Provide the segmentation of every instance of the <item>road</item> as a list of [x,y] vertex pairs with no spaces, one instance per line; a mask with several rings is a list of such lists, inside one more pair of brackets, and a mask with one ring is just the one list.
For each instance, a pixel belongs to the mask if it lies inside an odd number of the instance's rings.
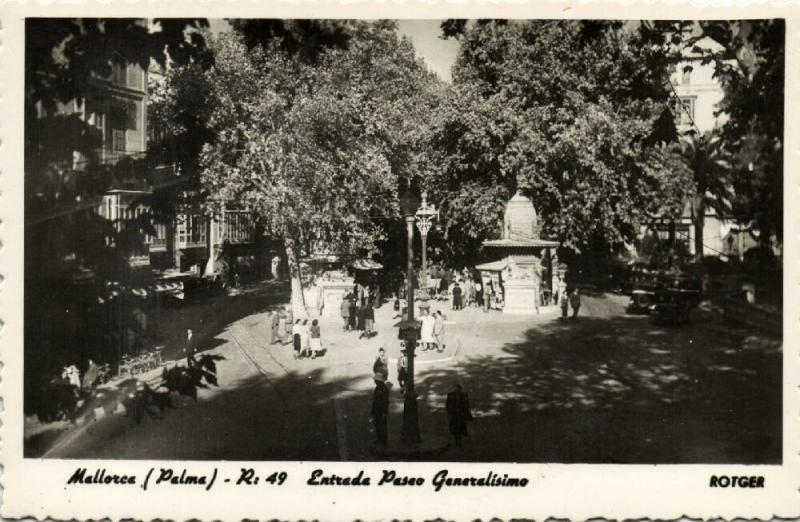
[[[474,415],[469,442],[464,450],[448,449],[439,459],[474,461],[674,463],[702,462],[773,463],[781,460],[781,341],[721,324],[715,313],[698,311],[688,327],[654,327],[646,317],[624,315],[625,298],[612,295],[585,296],[579,319],[562,321],[553,313],[526,319],[472,309],[447,313],[445,353],[425,352],[416,359],[421,423],[424,436],[447,439],[444,396],[457,380],[469,391]],[[185,398],[160,418],[147,418],[138,426],[125,415],[112,415],[70,430],[46,456],[78,458],[279,460],[374,460],[369,412],[372,387],[372,363],[379,346],[387,347],[392,377],[399,350],[391,307],[385,306],[375,315],[379,335],[367,340],[342,330],[337,318],[321,320],[326,353],[316,360],[294,360],[289,346],[267,346],[267,314],[273,302],[222,325],[218,320],[208,334],[210,351],[225,357],[219,364],[219,386],[201,390],[197,402]],[[389,431],[400,432],[402,396],[394,389]]]

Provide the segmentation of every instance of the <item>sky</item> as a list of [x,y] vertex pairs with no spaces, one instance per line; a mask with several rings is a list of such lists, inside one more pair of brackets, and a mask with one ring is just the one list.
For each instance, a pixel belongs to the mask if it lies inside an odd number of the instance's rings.
[[441,79],[447,82],[451,82],[451,68],[455,61],[459,43],[454,39],[444,40],[440,38],[441,33],[440,26],[441,20],[399,20],[398,25],[400,33],[410,38],[418,55],[422,57],[430,69],[439,75]]
[[[414,46],[418,55],[426,62],[427,66],[443,80],[449,83],[452,81],[451,68],[455,61],[458,47],[458,43],[455,39],[444,40],[438,37],[441,35],[440,24],[442,20],[398,20],[399,32],[410,39]],[[229,30],[229,24],[223,19],[213,19],[208,22],[213,33]]]

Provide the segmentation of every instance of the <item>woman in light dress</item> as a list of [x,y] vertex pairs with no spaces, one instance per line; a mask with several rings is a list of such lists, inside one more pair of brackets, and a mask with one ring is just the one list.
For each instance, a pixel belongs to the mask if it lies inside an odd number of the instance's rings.
[[307,318],[302,322],[301,337],[301,345],[302,347],[301,358],[305,357],[309,357],[311,355],[310,336],[310,329]]
[[435,320],[428,310],[421,317],[422,326],[421,324],[421,334],[420,341],[423,350],[427,350],[431,348],[435,342],[434,335]]
[[440,352],[444,350],[444,317],[441,311],[437,310],[434,315],[434,324],[433,333],[437,350]]

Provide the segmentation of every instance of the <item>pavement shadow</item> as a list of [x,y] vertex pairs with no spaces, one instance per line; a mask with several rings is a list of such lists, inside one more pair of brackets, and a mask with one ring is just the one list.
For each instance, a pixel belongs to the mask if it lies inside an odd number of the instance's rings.
[[[89,433],[77,438],[56,455],[60,458],[106,459],[252,460],[257,461],[283,460],[294,461],[339,461],[342,450],[337,433],[336,408],[332,401],[345,390],[355,388],[353,378],[333,378],[326,374],[327,370],[318,368],[305,372],[292,371],[278,378],[266,378],[261,375],[253,375],[239,382],[235,388],[217,389],[204,396],[203,391],[197,403],[189,399],[179,400],[175,409],[156,419],[145,417],[139,425],[124,416],[117,415],[98,421],[89,427]],[[369,437],[368,408],[371,390],[355,393],[350,392],[342,400],[351,416],[364,419],[364,432]]]
[[267,283],[253,286],[249,291],[233,295],[213,296],[200,303],[185,303],[171,307],[160,308],[158,320],[158,330],[161,343],[165,346],[162,355],[167,359],[179,359],[183,357],[184,342],[187,328],[192,328],[197,338],[197,350],[201,352],[211,350],[225,343],[217,336],[231,324],[250,315],[276,310],[288,302],[290,294],[288,283]]
[[724,327],[713,317],[697,316],[691,325],[681,328],[655,328],[647,317],[620,317],[602,318],[582,317],[575,321],[554,321],[526,330],[524,341],[504,344],[495,354],[461,357],[457,367],[432,367],[419,370],[420,386],[437,390],[440,400],[430,405],[432,415],[445,416],[443,396],[458,380],[470,394],[475,421],[471,424],[471,443],[465,451],[448,453],[448,460],[586,463],[780,463],[782,442],[782,364],[781,341],[744,330]]

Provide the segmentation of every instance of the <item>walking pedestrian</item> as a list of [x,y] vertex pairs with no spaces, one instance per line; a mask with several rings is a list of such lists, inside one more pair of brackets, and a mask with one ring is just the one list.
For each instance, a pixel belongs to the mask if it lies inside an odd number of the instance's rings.
[[291,343],[292,341],[294,320],[291,305],[286,305],[284,311],[286,317],[285,328],[285,334],[288,339],[284,341],[284,344]]
[[365,306],[365,335],[369,339],[372,335],[374,327],[374,309],[371,302],[368,302]]
[[581,298],[580,294],[579,289],[576,288],[573,292],[570,297],[570,304],[572,308],[573,313],[572,315],[572,319],[577,319],[577,318],[581,304]]
[[276,310],[270,313],[270,346],[278,342],[279,335],[280,321],[279,314]]
[[304,357],[310,357],[311,353],[310,342],[310,329],[307,318],[302,321],[301,337],[302,355]]
[[466,281],[466,307],[472,306],[475,300],[475,286],[473,281],[470,276]]
[[463,445],[463,438],[468,436],[467,422],[474,420],[470,410],[468,393],[464,392],[460,384],[456,383],[452,391],[447,394],[446,403],[446,411],[448,419],[449,429],[455,440],[456,446],[460,449]]
[[313,319],[310,329],[310,343],[312,359],[315,359],[322,350],[321,337],[321,329],[317,319]]
[[441,296],[443,296],[449,291],[450,281],[448,270],[444,269],[441,272],[441,276],[438,289]]
[[94,390],[95,385],[99,378],[99,367],[90,357],[87,364],[87,368],[83,375],[82,384],[82,389],[91,391]]
[[348,293],[343,299],[341,303],[340,310],[343,321],[343,330],[347,332],[350,328],[350,297]]
[[357,329],[357,309],[355,297],[349,301],[349,330],[353,331]]
[[277,313],[278,319],[278,339],[281,344],[286,344],[286,334],[287,330],[291,328],[292,325],[289,323],[287,329],[287,318],[285,308],[280,308]]
[[456,282],[453,288],[453,305],[455,310],[462,310],[462,289],[458,282]]
[[475,306],[481,308],[483,300],[483,286],[480,279],[475,280]]
[[405,343],[401,340],[401,354],[398,360],[398,382],[401,390],[405,391],[405,386],[407,379],[408,364],[407,355],[407,351],[405,347]]
[[435,320],[427,309],[422,315],[421,319],[420,342],[422,346],[422,349],[426,351],[432,348],[434,342],[434,332]]
[[61,377],[64,383],[73,386],[78,390],[81,386],[80,370],[73,363],[71,365],[64,367],[62,372]]
[[358,311],[357,328],[360,332],[359,338],[363,337],[365,328],[366,316],[366,312],[367,306],[362,302],[359,307]]
[[440,310],[437,310],[434,315],[435,315],[434,329],[433,332],[437,350],[439,352],[443,351],[445,347],[444,342],[444,316]]
[[192,368],[195,362],[194,357],[196,350],[196,342],[194,338],[192,329],[187,329],[186,339],[184,343],[184,352],[186,357],[187,367]]
[[388,443],[388,422],[389,394],[383,374],[375,374],[374,378],[376,386],[373,395],[372,409],[371,411],[375,428],[375,444],[386,446]]
[[568,315],[569,303],[569,298],[566,291],[561,291],[559,297],[559,303],[561,310],[561,320],[567,319]]
[[493,298],[493,283],[490,281],[485,284],[484,288],[483,303],[483,307],[484,313],[488,313],[491,306],[491,302]]
[[301,352],[302,348],[302,329],[301,320],[297,319],[292,328],[292,338],[294,353],[294,358],[297,359],[301,358],[302,354]]
[[385,382],[388,378],[388,360],[386,356],[385,349],[382,347],[380,347],[376,358],[373,365],[373,374],[382,376]]

